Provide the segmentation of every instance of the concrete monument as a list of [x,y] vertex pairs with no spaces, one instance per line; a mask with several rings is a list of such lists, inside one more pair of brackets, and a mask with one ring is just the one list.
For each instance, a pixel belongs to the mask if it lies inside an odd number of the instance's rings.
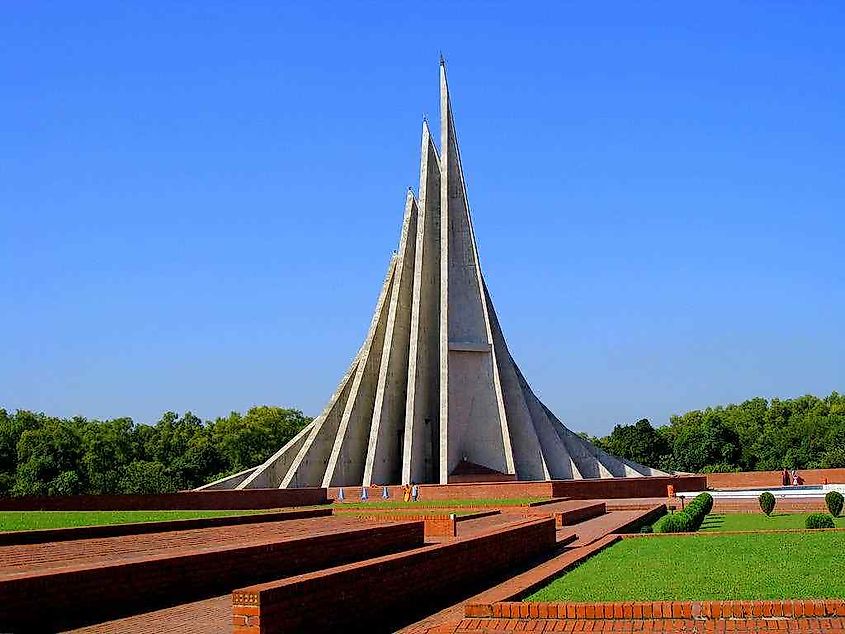
[[458,478],[533,480],[636,477],[667,474],[607,454],[568,429],[534,394],[509,352],[481,270],[459,152],[445,67],[440,61],[440,152],[435,146],[427,123],[423,121],[419,193],[407,193],[399,247],[389,264],[366,339],[321,414],[263,464],[208,485],[204,489],[371,485],[414,482],[443,484]]

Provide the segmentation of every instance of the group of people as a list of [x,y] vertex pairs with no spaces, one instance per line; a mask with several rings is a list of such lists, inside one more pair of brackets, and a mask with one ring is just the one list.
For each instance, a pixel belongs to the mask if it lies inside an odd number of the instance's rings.
[[[411,482],[402,486],[402,496],[404,502],[418,501],[419,497],[419,486],[415,482]],[[390,498],[390,491],[388,487],[374,483],[372,483],[369,488],[374,489],[381,489],[381,495],[382,499],[386,500]],[[369,500],[370,496],[368,489],[365,485],[361,490],[360,497],[361,502]],[[337,500],[342,503],[347,499],[343,488],[339,488],[337,496]]]
[[784,467],[782,470],[782,482],[783,486],[800,486],[803,482],[796,469],[794,469],[790,472]]

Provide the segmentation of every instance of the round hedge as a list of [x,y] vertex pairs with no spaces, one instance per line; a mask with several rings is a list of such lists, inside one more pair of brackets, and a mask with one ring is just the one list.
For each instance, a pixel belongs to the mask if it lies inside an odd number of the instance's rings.
[[842,510],[845,499],[842,494],[837,491],[829,491],[824,498],[828,509],[833,517],[838,517]]
[[806,518],[805,526],[807,529],[811,529],[834,528],[833,516],[823,513],[812,513]]
[[773,494],[767,491],[762,493],[761,493],[758,499],[760,507],[767,516],[771,515],[772,511],[773,511],[775,506],[776,500]]

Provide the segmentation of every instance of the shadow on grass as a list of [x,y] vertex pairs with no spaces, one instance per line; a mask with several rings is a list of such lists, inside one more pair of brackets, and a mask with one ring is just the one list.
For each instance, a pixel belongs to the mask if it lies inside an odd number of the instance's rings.
[[703,531],[710,530],[719,530],[723,525],[726,517],[722,514],[708,514],[704,519],[699,529]]

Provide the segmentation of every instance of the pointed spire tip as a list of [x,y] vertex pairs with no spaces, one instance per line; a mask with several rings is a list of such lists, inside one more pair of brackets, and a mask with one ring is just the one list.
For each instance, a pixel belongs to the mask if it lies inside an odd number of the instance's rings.
[[445,67],[446,63],[445,59],[443,55],[442,50],[439,54],[439,62],[440,66]]

